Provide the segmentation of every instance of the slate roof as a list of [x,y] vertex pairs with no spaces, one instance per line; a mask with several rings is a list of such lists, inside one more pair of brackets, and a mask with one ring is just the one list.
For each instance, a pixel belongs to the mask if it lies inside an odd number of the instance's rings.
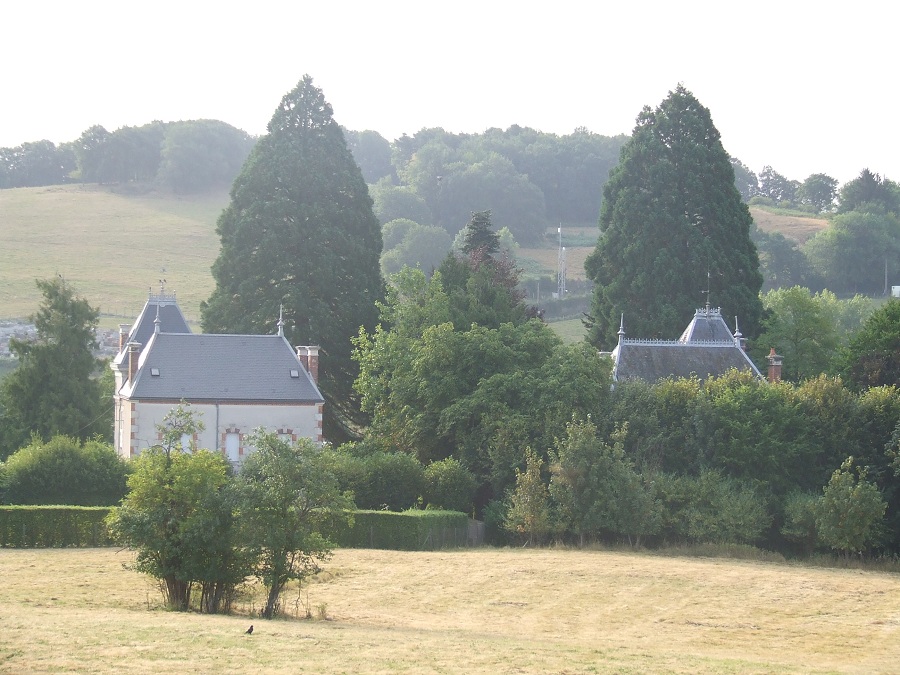
[[[177,303],[174,295],[151,294],[134,324],[130,328],[126,342],[136,342],[145,347],[155,333],[155,321],[158,315],[160,322],[160,332],[171,333],[192,333]],[[127,347],[114,358],[115,365],[121,365],[127,362]]]
[[153,335],[141,353],[138,372],[133,383],[126,384],[122,393],[129,398],[144,400],[237,401],[244,402],[319,403],[324,401],[320,391],[286,339],[279,335],[228,335],[161,332]]
[[707,307],[695,310],[695,315],[678,340],[637,340],[624,338],[624,320],[619,332],[619,343],[611,354],[614,364],[613,379],[618,382],[627,379],[640,379],[651,382],[670,377],[687,377],[696,376],[702,380],[712,376],[721,376],[732,368],[743,371],[748,370],[762,380],[762,375],[741,346],[740,333],[733,335],[722,317],[720,309]]

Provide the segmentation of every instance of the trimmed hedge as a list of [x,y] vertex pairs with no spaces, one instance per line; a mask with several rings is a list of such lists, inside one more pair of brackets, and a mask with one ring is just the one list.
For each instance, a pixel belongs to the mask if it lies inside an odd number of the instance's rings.
[[104,520],[110,511],[109,507],[51,506],[1,506],[0,511],[0,547],[28,548],[33,547],[51,547],[56,548],[109,546],[113,544],[106,527]]
[[337,546],[347,548],[368,548],[394,550],[432,550],[470,545],[481,543],[470,541],[469,526],[470,521],[467,515],[461,512],[430,510],[411,510],[406,512],[374,511],[355,511],[353,517],[354,521],[352,527],[343,522],[333,523],[327,534]]
[[[338,547],[353,548],[373,548],[393,550],[431,550],[480,544],[480,536],[470,540],[470,521],[467,515],[459,512],[431,510],[412,510],[402,513],[383,511],[356,511],[352,528],[344,522],[333,523],[326,533]],[[103,521],[110,511],[109,507],[50,506],[0,506],[0,547],[15,548],[44,547],[52,548],[73,547],[94,547],[114,545]]]

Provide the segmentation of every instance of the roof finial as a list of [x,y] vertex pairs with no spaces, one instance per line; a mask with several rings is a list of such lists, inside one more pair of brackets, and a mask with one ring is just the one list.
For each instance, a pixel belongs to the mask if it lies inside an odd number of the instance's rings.
[[625,335],[624,324],[624,313],[621,314],[620,326],[618,332],[617,331],[619,345],[621,345]]
[[154,332],[158,334],[161,330],[160,307],[159,303],[156,306],[156,316],[154,320]]
[[281,304],[279,308],[279,319],[277,324],[278,328],[278,336],[284,337],[284,332],[283,309],[283,304]]

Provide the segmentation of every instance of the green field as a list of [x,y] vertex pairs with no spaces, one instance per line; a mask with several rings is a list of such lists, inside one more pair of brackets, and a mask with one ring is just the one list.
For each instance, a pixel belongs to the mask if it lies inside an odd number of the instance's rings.
[[882,572],[812,568],[778,562],[659,556],[646,553],[557,549],[488,549],[417,552],[338,550],[317,580],[285,594],[284,617],[270,622],[257,618],[263,595],[257,587],[243,589],[229,617],[162,611],[158,589],[146,578],[122,568],[133,554],[114,549],[0,549],[0,611],[4,632],[0,645],[0,673],[178,674],[183,673],[573,673],[896,673],[900,652],[900,575]]
[[582,319],[578,318],[563,321],[549,322],[548,325],[567,343],[576,343],[584,340],[586,332]]
[[61,275],[103,313],[135,316],[142,306],[151,287],[158,289],[160,279],[167,279],[167,290],[175,292],[188,319],[199,319],[199,303],[210,295],[214,285],[209,268],[219,252],[219,239],[215,232],[215,221],[229,199],[227,193],[182,197],[93,185],[72,185],[0,190],[0,248],[4,252],[0,264],[0,318],[22,318],[35,312],[41,299],[33,280]]

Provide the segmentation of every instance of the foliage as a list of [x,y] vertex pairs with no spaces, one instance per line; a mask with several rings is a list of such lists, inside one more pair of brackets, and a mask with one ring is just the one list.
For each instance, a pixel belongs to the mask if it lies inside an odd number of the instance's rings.
[[105,523],[110,509],[106,507],[58,506],[0,506],[0,548],[48,547],[48,548],[109,546],[112,542]]
[[446,231],[439,227],[423,226],[405,219],[398,219],[386,223],[383,230],[385,243],[381,259],[381,269],[387,276],[397,273],[404,267],[417,267],[430,274],[440,265],[450,250],[451,246],[450,238]]
[[868,213],[853,211],[834,216],[827,229],[819,232],[804,245],[803,249],[813,267],[821,276],[826,287],[835,293],[844,294],[864,293],[874,295],[884,293],[886,276],[897,274],[900,268],[900,217],[894,214]]
[[334,545],[323,532],[324,525],[336,518],[352,519],[353,500],[340,490],[329,453],[308,439],[301,439],[292,445],[279,439],[277,435],[260,431],[253,435],[250,442],[256,449],[245,461],[237,478],[238,512],[242,541],[255,562],[254,573],[266,587],[268,596],[261,616],[271,620],[278,612],[281,592],[290,580],[301,580],[318,569],[318,562],[329,558]]
[[735,175],[735,185],[741,195],[742,200],[746,203],[759,193],[759,181],[756,174],[738,159],[734,157],[730,157],[730,161]]
[[814,551],[818,542],[818,534],[816,526],[817,511],[819,510],[821,497],[814,494],[802,492],[792,492],[786,499],[784,505],[784,523],[781,529],[782,534],[788,539],[798,545],[802,553],[809,555]]
[[844,369],[848,382],[859,388],[871,387],[883,385],[900,387],[900,300],[891,299],[868,317],[863,324],[860,330],[850,341],[846,354]]
[[604,531],[635,538],[639,545],[641,535],[654,534],[659,525],[659,514],[657,505],[645,489],[639,476],[625,456],[623,440],[627,435],[627,426],[615,431],[612,446],[597,438],[597,429],[591,419],[581,422],[574,420],[567,425],[565,438],[557,440],[550,458],[550,494],[556,504],[563,525],[579,537],[579,542],[583,547],[586,537],[596,537]]
[[246,576],[247,562],[237,552],[228,485],[230,467],[223,455],[205,450],[183,452],[182,437],[186,434],[191,436],[201,428],[194,415],[186,406],[179,406],[166,416],[158,428],[162,436],[161,444],[144,451],[134,460],[134,469],[128,479],[129,492],[120,507],[112,510],[107,522],[114,539],[136,551],[135,570],[160,580],[167,606],[180,611],[189,610],[194,584],[200,584],[202,609],[213,613],[227,609],[233,589]]
[[680,84],[655,110],[645,107],[616,167],[604,187],[600,220],[601,238],[584,266],[595,285],[589,340],[596,346],[614,345],[622,312],[628,313],[632,334],[648,338],[679,334],[684,320],[699,304],[702,290],[709,284],[711,296],[727,316],[739,315],[744,333],[752,337],[758,333],[762,310],[758,295],[762,282],[757,251],[749,236],[752,218],[735,185],[734,171],[707,109]]
[[840,188],[839,197],[838,213],[847,213],[853,211],[873,213],[900,215],[900,186],[896,183],[864,168],[857,178],[846,183]]
[[764,292],[774,289],[796,286],[821,286],[820,278],[812,268],[807,258],[797,243],[790,240],[780,233],[774,232],[768,233],[754,227],[751,231],[751,237],[759,252],[760,268],[764,280],[762,288]]
[[818,213],[831,211],[834,207],[837,191],[838,181],[826,174],[816,173],[807,177],[797,190],[797,201],[801,204],[810,206]]
[[379,133],[371,130],[359,131],[354,131],[342,129],[347,140],[347,144],[355,161],[360,168],[364,180],[370,184],[375,183],[383,178],[390,178],[394,172],[391,162],[392,153],[390,143]]
[[550,532],[551,524],[548,489],[541,475],[544,463],[531,448],[526,448],[525,455],[526,470],[515,469],[515,488],[511,493],[509,499],[509,507],[504,525],[505,529],[516,534],[530,545],[540,542]]
[[334,450],[332,468],[342,491],[351,493],[358,508],[367,509],[401,511],[413,507],[421,495],[425,486],[424,468],[414,456],[403,452],[389,452],[377,451],[362,455],[353,455],[342,447]]
[[87,506],[113,506],[125,496],[128,466],[116,453],[112,446],[98,440],[79,441],[75,438],[59,435],[46,442],[34,437],[30,444],[11,455],[5,463],[4,502],[12,504],[61,504]]
[[373,201],[373,210],[377,218],[383,225],[398,219],[406,219],[425,226],[435,225],[431,210],[423,198],[407,187],[395,186],[388,180],[381,180],[369,187],[369,191]]
[[96,436],[103,438],[110,437],[112,407],[107,404],[107,396],[93,376],[101,363],[92,354],[96,346],[95,333],[99,317],[98,310],[77,294],[61,277],[50,280],[37,280],[37,285],[44,297],[38,312],[30,317],[36,328],[37,338],[34,342],[10,339],[10,351],[19,358],[19,367],[0,383],[0,459],[7,456],[24,445],[33,434],[45,441],[56,435],[67,435],[83,440]]
[[473,509],[475,493],[478,486],[476,476],[456,459],[452,457],[433,462],[425,467],[423,499],[426,507],[466,513],[471,513]]
[[409,510],[401,513],[385,511],[371,511],[362,510],[354,512],[350,523],[345,518],[331,523],[326,528],[328,537],[343,548],[365,548],[414,551],[461,547],[469,543],[468,534],[469,520],[465,513],[451,511],[429,510]]
[[786,203],[791,204],[794,202],[800,185],[795,181],[790,180],[773,169],[771,166],[767,165],[763,169],[759,176],[759,195],[769,199],[776,204]]
[[817,510],[816,524],[821,541],[832,548],[845,554],[860,554],[878,541],[886,505],[877,487],[866,480],[867,472],[865,468],[857,467],[856,476],[853,471],[853,458],[848,456],[839,470],[835,470],[828,484],[823,488],[823,495]]
[[27,187],[60,184],[68,181],[69,174],[75,169],[76,163],[73,147],[69,144],[56,145],[47,139],[34,142],[27,142],[15,147],[0,148],[0,189],[20,187]]
[[663,507],[662,537],[668,542],[719,543],[752,543],[760,539],[772,521],[766,507],[766,502],[759,492],[746,484],[714,470],[704,470],[697,476],[675,476],[667,474],[658,474],[651,479],[657,498],[661,500]]
[[833,295],[825,296],[813,294],[806,288],[795,286],[770,291],[762,296],[764,307],[767,311],[767,317],[763,322],[763,332],[756,341],[756,359],[759,364],[772,347],[785,358],[781,378],[796,381],[830,371],[831,362],[837,355],[839,340],[837,318],[828,302],[837,300]]
[[255,142],[249,134],[218,120],[196,120],[168,124],[161,144],[159,165],[155,180],[179,194],[200,192],[216,188],[228,187],[240,171]]
[[382,245],[380,225],[374,215],[366,185],[322,93],[307,75],[284,97],[268,125],[268,133],[258,141],[232,189],[231,202],[219,219],[217,227],[222,246],[212,271],[217,285],[208,301],[201,306],[203,329],[208,332],[270,333],[282,306],[286,336],[293,343],[321,345],[319,386],[326,400],[323,434],[334,443],[356,433],[363,421],[352,386],[357,370],[351,358],[351,339],[362,325],[371,330],[376,320],[376,301],[383,296],[379,260]]

